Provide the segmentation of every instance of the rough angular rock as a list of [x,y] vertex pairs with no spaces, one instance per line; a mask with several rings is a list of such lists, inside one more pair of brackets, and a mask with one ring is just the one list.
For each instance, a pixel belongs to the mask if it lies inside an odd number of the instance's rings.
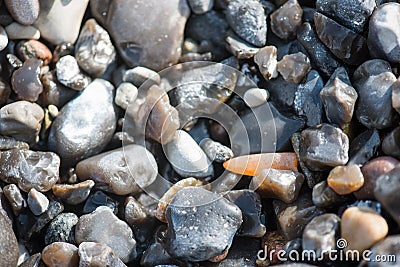
[[44,239],[46,245],[56,242],[60,242],[75,243],[74,238],[74,228],[78,221],[78,216],[73,213],[61,213],[50,222],[47,228],[46,233]]
[[79,31],[84,14],[89,1],[89,0],[76,1],[50,0],[40,1],[40,11],[39,16],[34,25],[39,28],[43,38],[55,45],[67,42],[74,43],[78,37]]
[[58,61],[56,65],[56,73],[58,81],[62,84],[72,89],[79,91],[87,87],[91,80],[88,76],[82,74],[79,68],[77,60],[71,55],[62,56]]
[[307,224],[304,230],[302,236],[302,246],[303,250],[311,250],[316,252],[316,257],[327,257],[329,252],[336,249],[336,238],[339,234],[340,218],[335,214],[331,213],[327,213],[314,218]]
[[248,59],[253,57],[259,50],[259,48],[255,47],[254,46],[249,44],[238,37],[235,37],[237,36],[233,34],[228,36],[227,36],[225,40],[227,44],[227,48],[236,58],[241,59]]
[[308,53],[313,67],[318,70],[326,77],[330,77],[339,66],[340,68],[340,63],[335,59],[333,55],[329,50],[319,39],[315,31],[309,22],[305,22],[299,30],[297,35],[297,39],[304,47]]
[[368,47],[372,56],[387,60],[393,63],[400,63],[400,30],[398,26],[400,22],[399,14],[400,12],[400,3],[387,3],[386,4],[380,5],[374,12],[371,17],[369,24],[368,41]]
[[286,203],[290,203],[294,202],[297,198],[299,194],[302,185],[304,181],[304,176],[300,173],[292,171],[282,170],[269,169],[265,169],[258,175],[253,178],[249,187],[251,189],[256,189],[260,196],[264,198],[273,198],[278,199]]
[[166,239],[166,249],[172,256],[192,261],[200,261],[207,260],[220,255],[229,250],[234,235],[242,223],[242,214],[238,207],[227,200],[216,194],[201,188],[195,187],[186,187],[178,192],[170,204],[167,208],[166,215],[168,222],[168,229]]
[[331,170],[328,177],[327,181],[329,186],[337,193],[341,195],[349,194],[361,188],[364,183],[364,178],[358,165],[353,164],[346,166],[338,166]]
[[297,0],[288,0],[281,6],[270,15],[271,21],[271,28],[272,32],[280,38],[286,40],[295,38],[297,32],[301,26],[302,22],[303,11]]
[[312,192],[312,200],[315,206],[323,208],[335,205],[340,204],[346,200],[347,198],[338,194],[329,187],[327,182],[326,181],[322,181],[314,186]]
[[242,0],[234,0],[229,2],[226,12],[226,18],[231,28],[243,39],[251,44],[259,47],[264,46],[266,42],[267,32],[267,25],[263,7],[259,1],[253,0],[244,1]]
[[90,19],[86,21],[86,22],[81,31],[78,39],[75,45],[75,56],[78,63],[81,68],[86,72],[96,77],[100,77],[105,71],[110,64],[114,61],[116,53],[114,47],[108,34],[106,30],[101,27],[94,19]]
[[66,203],[72,205],[76,205],[81,203],[85,201],[89,195],[91,190],[95,184],[93,180],[86,180],[86,181],[79,183],[71,185],[65,184],[57,184],[52,187],[52,191],[55,196],[61,199]]
[[16,93],[18,95],[18,99],[23,100],[31,101],[33,102],[37,101],[40,94],[43,90],[42,84],[39,78],[40,70],[41,64],[42,66],[42,61],[38,59],[29,59],[24,62],[22,67],[14,71],[12,77],[12,85],[13,89]]
[[269,97],[269,93],[267,90],[258,88],[251,88],[244,93],[243,99],[247,105],[251,108],[256,107],[263,104],[267,101]]
[[5,1],[4,1],[6,5],[8,10],[14,19],[18,22],[25,25],[29,25],[34,23],[38,17],[39,13],[39,0],[31,0],[27,1],[21,0],[7,0]]
[[18,246],[17,239],[11,226],[6,218],[0,213],[0,266],[17,266],[19,251]]
[[55,242],[45,247],[42,252],[42,259],[45,264],[49,267],[56,267],[60,266],[71,267],[77,266],[79,262],[78,248],[74,245],[68,243],[62,242]]
[[363,165],[369,161],[375,154],[380,144],[380,137],[378,132],[375,128],[364,132],[354,138],[350,145],[349,154],[349,160],[347,165],[354,164],[359,165]]
[[316,171],[326,170],[332,167],[346,164],[348,160],[349,141],[347,135],[340,130],[340,129],[328,124],[322,124],[318,126],[309,128],[301,132],[300,143],[300,158],[311,170]]
[[339,23],[357,32],[361,33],[367,26],[369,18],[373,12],[377,5],[376,1],[372,0],[352,0],[344,2],[340,0],[316,0],[316,7],[318,11],[333,19]]
[[213,175],[213,167],[210,161],[206,155],[197,143],[193,139],[188,133],[182,130],[175,131],[174,137],[171,142],[168,143],[165,148],[167,158],[176,172],[183,177],[194,177],[199,178],[208,176]]
[[352,250],[356,250],[362,253],[364,250],[369,248],[379,241],[385,238],[388,232],[388,225],[385,219],[373,210],[368,208],[350,207],[343,213],[340,227],[341,229],[341,237],[347,241],[347,247],[344,249],[347,251]]
[[321,123],[323,114],[322,102],[320,97],[320,93],[323,87],[323,81],[318,72],[312,69],[307,75],[305,82],[299,85],[295,94],[294,103],[294,107],[298,115],[306,118],[306,124],[309,126],[315,126]]
[[79,245],[79,266],[99,266],[126,267],[126,265],[119,259],[114,251],[108,246],[102,243],[90,242],[84,242]]
[[285,55],[282,60],[278,62],[277,69],[278,71],[286,81],[297,83],[300,83],[302,79],[306,76],[309,71],[311,67],[310,62],[307,56],[300,52],[295,54]]
[[27,192],[34,188],[39,191],[44,192],[48,191],[57,181],[59,177],[60,158],[55,153],[49,152],[43,152],[19,149],[8,150],[0,152],[0,178],[7,183],[18,183],[18,185],[23,191]]
[[115,109],[113,105],[113,86],[107,81],[100,79],[96,79],[77,97],[64,106],[53,123],[49,135],[49,148],[57,153],[64,161],[66,165],[73,165],[78,161],[100,152],[107,144],[111,139],[116,126],[116,116]]
[[351,65],[357,65],[364,61],[368,57],[368,53],[367,40],[363,36],[356,33],[350,30],[331,19],[317,12],[314,15],[314,21],[317,33],[321,41],[329,48],[332,53],[344,62]]
[[271,78],[275,78],[278,76],[277,67],[277,48],[274,46],[266,46],[264,47],[259,49],[257,53],[254,56],[254,62],[257,64],[260,71],[263,76],[266,80],[270,80]]
[[354,71],[353,82],[354,86],[359,96],[356,108],[356,115],[358,120],[364,125],[369,128],[374,128],[381,129],[393,126],[398,122],[399,116],[392,106],[387,104],[391,102],[392,86],[396,81],[396,78],[392,71],[389,63],[383,60],[377,59],[366,61],[366,62],[359,66],[355,72]]
[[4,186],[3,190],[4,194],[11,205],[11,207],[13,211],[16,216],[21,212],[21,210],[27,207],[27,203],[25,199],[22,195],[20,189],[14,184],[11,184]]
[[[148,1],[136,6],[134,13],[132,13],[132,9],[136,4],[136,0],[117,0],[109,3],[100,14],[97,18],[100,22],[103,21],[119,51],[121,56],[130,67],[137,66],[144,66],[157,71],[165,68],[177,62],[181,54],[181,47],[185,24],[190,12],[187,2],[182,0],[174,0],[166,2],[162,2],[155,0]],[[103,0],[96,0],[92,5],[97,6],[102,5]]]
[[49,201],[45,195],[37,191],[37,190],[33,188],[29,191],[27,200],[29,207],[33,214],[37,216],[43,213],[48,209],[49,205]]
[[85,242],[95,242],[102,243],[110,247],[123,262],[127,262],[133,260],[136,256],[136,243],[131,229],[128,225],[113,214],[112,210],[107,207],[100,207],[90,214],[81,216],[76,226],[75,233],[75,239],[78,244]]
[[384,137],[382,144],[382,149],[385,154],[391,156],[398,158],[400,158],[399,147],[399,141],[400,127],[397,127],[394,129],[388,134]]
[[97,188],[120,195],[140,192],[142,187],[143,189],[155,181],[158,170],[157,165],[153,155],[145,148],[139,145],[133,144],[121,148],[102,153],[79,162],[76,167],[76,172],[79,179],[82,180],[93,179],[97,185]]
[[343,67],[339,67],[334,72],[325,86],[321,91],[320,94],[328,121],[341,127],[342,129],[346,127],[350,122],[354,113],[355,105],[358,95],[355,89],[351,86],[350,80],[346,71]]
[[205,141],[200,143],[200,145],[203,150],[206,154],[209,160],[211,161],[218,162],[220,163],[230,159],[231,157],[232,159],[234,155],[232,151],[229,147],[225,146],[218,142],[214,141],[211,139],[206,139]]

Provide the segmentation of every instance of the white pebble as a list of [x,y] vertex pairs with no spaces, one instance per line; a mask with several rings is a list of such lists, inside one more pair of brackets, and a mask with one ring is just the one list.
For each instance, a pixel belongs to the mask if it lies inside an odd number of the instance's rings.
[[247,105],[251,108],[259,106],[263,104],[267,101],[269,97],[269,93],[267,90],[258,88],[253,88],[248,90],[247,90],[244,95],[244,100]]
[[116,91],[115,102],[116,104],[125,110],[128,108],[129,104],[136,100],[138,94],[138,90],[137,87],[132,84],[128,82],[122,82],[118,87]]

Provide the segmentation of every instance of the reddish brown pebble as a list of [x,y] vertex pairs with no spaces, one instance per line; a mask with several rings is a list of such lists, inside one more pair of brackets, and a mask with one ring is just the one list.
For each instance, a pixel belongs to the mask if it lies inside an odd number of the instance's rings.
[[234,173],[251,176],[254,176],[258,174],[263,170],[269,168],[281,170],[288,170],[297,171],[298,160],[295,153],[291,152],[285,152],[281,153],[268,153],[247,155],[234,158],[227,161],[223,163],[224,168],[229,171]]
[[361,171],[364,177],[364,185],[357,191],[353,194],[359,199],[375,199],[374,190],[376,186],[376,181],[380,175],[384,174],[392,170],[399,162],[398,160],[392,157],[385,156],[379,157],[372,160],[365,164],[361,169]]
[[338,166],[331,170],[328,177],[327,181],[329,186],[338,194],[342,195],[349,194],[353,192],[358,190],[364,183],[364,178],[358,165],[353,164],[348,166]]
[[30,58],[35,58],[43,60],[43,64],[46,65],[50,63],[52,59],[52,55],[51,51],[47,48],[47,46],[40,42],[36,40],[29,40],[27,41],[23,41],[19,42],[16,49],[20,58],[24,61]]

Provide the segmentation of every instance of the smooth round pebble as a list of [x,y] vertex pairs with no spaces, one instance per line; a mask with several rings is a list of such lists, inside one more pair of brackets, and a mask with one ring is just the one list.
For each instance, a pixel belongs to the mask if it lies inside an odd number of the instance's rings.
[[35,27],[30,25],[28,26],[22,25],[16,22],[13,22],[5,27],[6,33],[7,31],[8,38],[12,40],[25,39],[31,39],[38,40],[41,36],[41,32]]
[[68,243],[62,242],[55,242],[45,247],[42,252],[42,259],[46,266],[51,267],[61,267],[59,266],[68,267],[74,267],[78,266],[79,261],[78,248],[74,245]]
[[354,164],[353,165],[343,166],[338,166],[331,170],[328,177],[327,181],[329,186],[338,194],[343,195],[349,194],[356,191],[361,188],[364,183],[364,178],[359,166]]
[[243,97],[246,104],[251,108],[256,107],[263,104],[267,101],[269,97],[269,93],[267,90],[258,88],[251,88],[245,92],[244,97]]
[[4,1],[6,5],[8,10],[14,19],[18,22],[25,25],[29,25],[34,23],[38,17],[39,13],[40,6],[39,4],[39,0],[6,0]]
[[131,83],[127,82],[123,82],[117,87],[116,92],[115,100],[115,104],[119,106],[125,110],[127,109],[129,105],[135,101],[138,94],[138,90],[136,86]]

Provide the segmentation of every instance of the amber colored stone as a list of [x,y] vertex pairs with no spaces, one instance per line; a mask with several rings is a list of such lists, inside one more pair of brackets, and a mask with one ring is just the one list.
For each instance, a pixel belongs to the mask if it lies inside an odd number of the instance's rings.
[[362,187],[364,183],[364,178],[362,173],[358,165],[353,164],[348,166],[338,166],[331,170],[327,180],[329,186],[337,193],[341,195],[349,194],[356,191]]
[[78,266],[79,261],[78,248],[71,244],[63,242],[55,242],[45,247],[42,253],[42,259],[47,266],[52,267],[62,266],[69,267],[73,267]]
[[298,171],[297,167],[298,161],[296,154],[292,152],[285,152],[281,153],[267,153],[247,155],[234,158],[227,161],[223,163],[225,169],[231,172],[250,176],[254,176],[258,174],[263,170],[269,168],[281,170],[287,170]]

